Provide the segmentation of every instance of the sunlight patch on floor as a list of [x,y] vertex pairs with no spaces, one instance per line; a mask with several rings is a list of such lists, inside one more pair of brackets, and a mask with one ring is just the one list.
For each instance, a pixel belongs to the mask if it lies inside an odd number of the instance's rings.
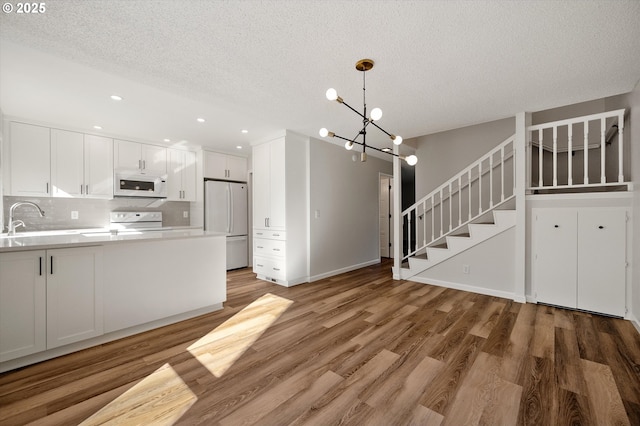
[[246,350],[283,314],[293,301],[268,293],[253,302],[193,344],[188,349],[191,354],[216,377],[221,377]]
[[172,425],[196,402],[197,397],[168,363],[167,363],[141,381],[83,422],[82,426],[102,425],[106,424],[113,425],[155,425],[159,426]]

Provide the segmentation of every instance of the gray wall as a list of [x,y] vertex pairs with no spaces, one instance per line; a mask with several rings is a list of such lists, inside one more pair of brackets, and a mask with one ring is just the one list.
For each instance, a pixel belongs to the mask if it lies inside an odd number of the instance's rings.
[[415,172],[416,200],[421,198],[509,137],[515,133],[515,117],[500,120],[433,134],[411,139],[417,146],[416,154],[419,159]]
[[[310,138],[310,184],[309,197],[310,239],[309,244],[310,256],[310,276],[312,280],[318,277],[349,269],[361,264],[379,261],[378,187],[379,173],[392,174],[392,163],[370,156],[366,162],[352,161],[352,152],[348,152],[342,147],[316,139]],[[319,217],[315,218],[318,210]]]
[[640,320],[640,81],[629,98],[629,104],[631,108],[630,117],[630,126],[632,166],[632,173],[634,185],[634,211],[632,223],[633,231],[633,257],[631,260],[633,270],[632,289],[632,301],[631,312],[635,316],[636,320]]

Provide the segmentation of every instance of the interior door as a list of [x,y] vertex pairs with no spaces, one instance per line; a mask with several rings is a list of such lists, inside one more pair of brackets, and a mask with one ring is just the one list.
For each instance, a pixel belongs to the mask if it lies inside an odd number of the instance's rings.
[[392,193],[393,179],[388,176],[381,176],[379,182],[379,218],[380,240],[380,256],[389,258],[392,257],[393,251],[392,245],[393,239],[393,229],[392,225],[393,221],[393,216],[392,201],[393,197]]
[[577,307],[581,309],[624,317],[625,313],[626,287],[625,283],[626,265],[626,209],[584,209],[579,212],[578,219],[578,298]]
[[533,209],[534,263],[534,273],[535,289],[537,301],[576,309],[577,297],[577,212],[573,209]]

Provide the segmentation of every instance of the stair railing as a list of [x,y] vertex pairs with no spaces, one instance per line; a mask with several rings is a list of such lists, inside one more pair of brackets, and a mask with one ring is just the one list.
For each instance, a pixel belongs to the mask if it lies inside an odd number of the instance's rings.
[[624,174],[624,109],[534,125],[527,128],[529,139],[529,156],[530,190],[579,188],[626,185]]
[[[421,253],[431,244],[456,231],[475,219],[514,197],[515,168],[514,143],[515,135],[513,135],[402,212],[403,228],[406,240],[406,246],[403,250],[403,261],[410,257]],[[511,166],[506,165],[510,160]]]

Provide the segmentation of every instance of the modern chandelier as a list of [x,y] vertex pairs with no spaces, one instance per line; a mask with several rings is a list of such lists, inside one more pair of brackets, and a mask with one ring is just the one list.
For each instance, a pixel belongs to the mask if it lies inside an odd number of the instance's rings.
[[[379,107],[372,110],[369,118],[367,117],[366,94],[366,82],[365,73],[374,67],[374,61],[370,59],[361,59],[356,63],[355,68],[363,74],[363,113],[361,113],[349,105],[338,95],[336,90],[331,88],[326,91],[326,96],[328,100],[337,102],[344,105],[360,116],[363,120],[363,127],[353,139],[350,139],[337,135],[333,132],[329,131],[325,128],[320,129],[319,133],[321,137],[334,137],[340,139],[345,140],[345,148],[349,150],[353,149],[354,144],[362,145],[362,150],[360,158],[363,163],[367,157],[366,150],[368,148],[394,156],[406,161],[411,166],[416,165],[418,160],[415,155],[411,155],[404,157],[391,152],[391,148],[384,148],[382,149],[366,144],[366,127],[370,124],[389,136],[395,145],[400,145],[403,140],[401,136],[392,134],[383,129],[375,123],[382,117],[382,111]],[[362,141],[358,141],[359,135],[362,135]]]

